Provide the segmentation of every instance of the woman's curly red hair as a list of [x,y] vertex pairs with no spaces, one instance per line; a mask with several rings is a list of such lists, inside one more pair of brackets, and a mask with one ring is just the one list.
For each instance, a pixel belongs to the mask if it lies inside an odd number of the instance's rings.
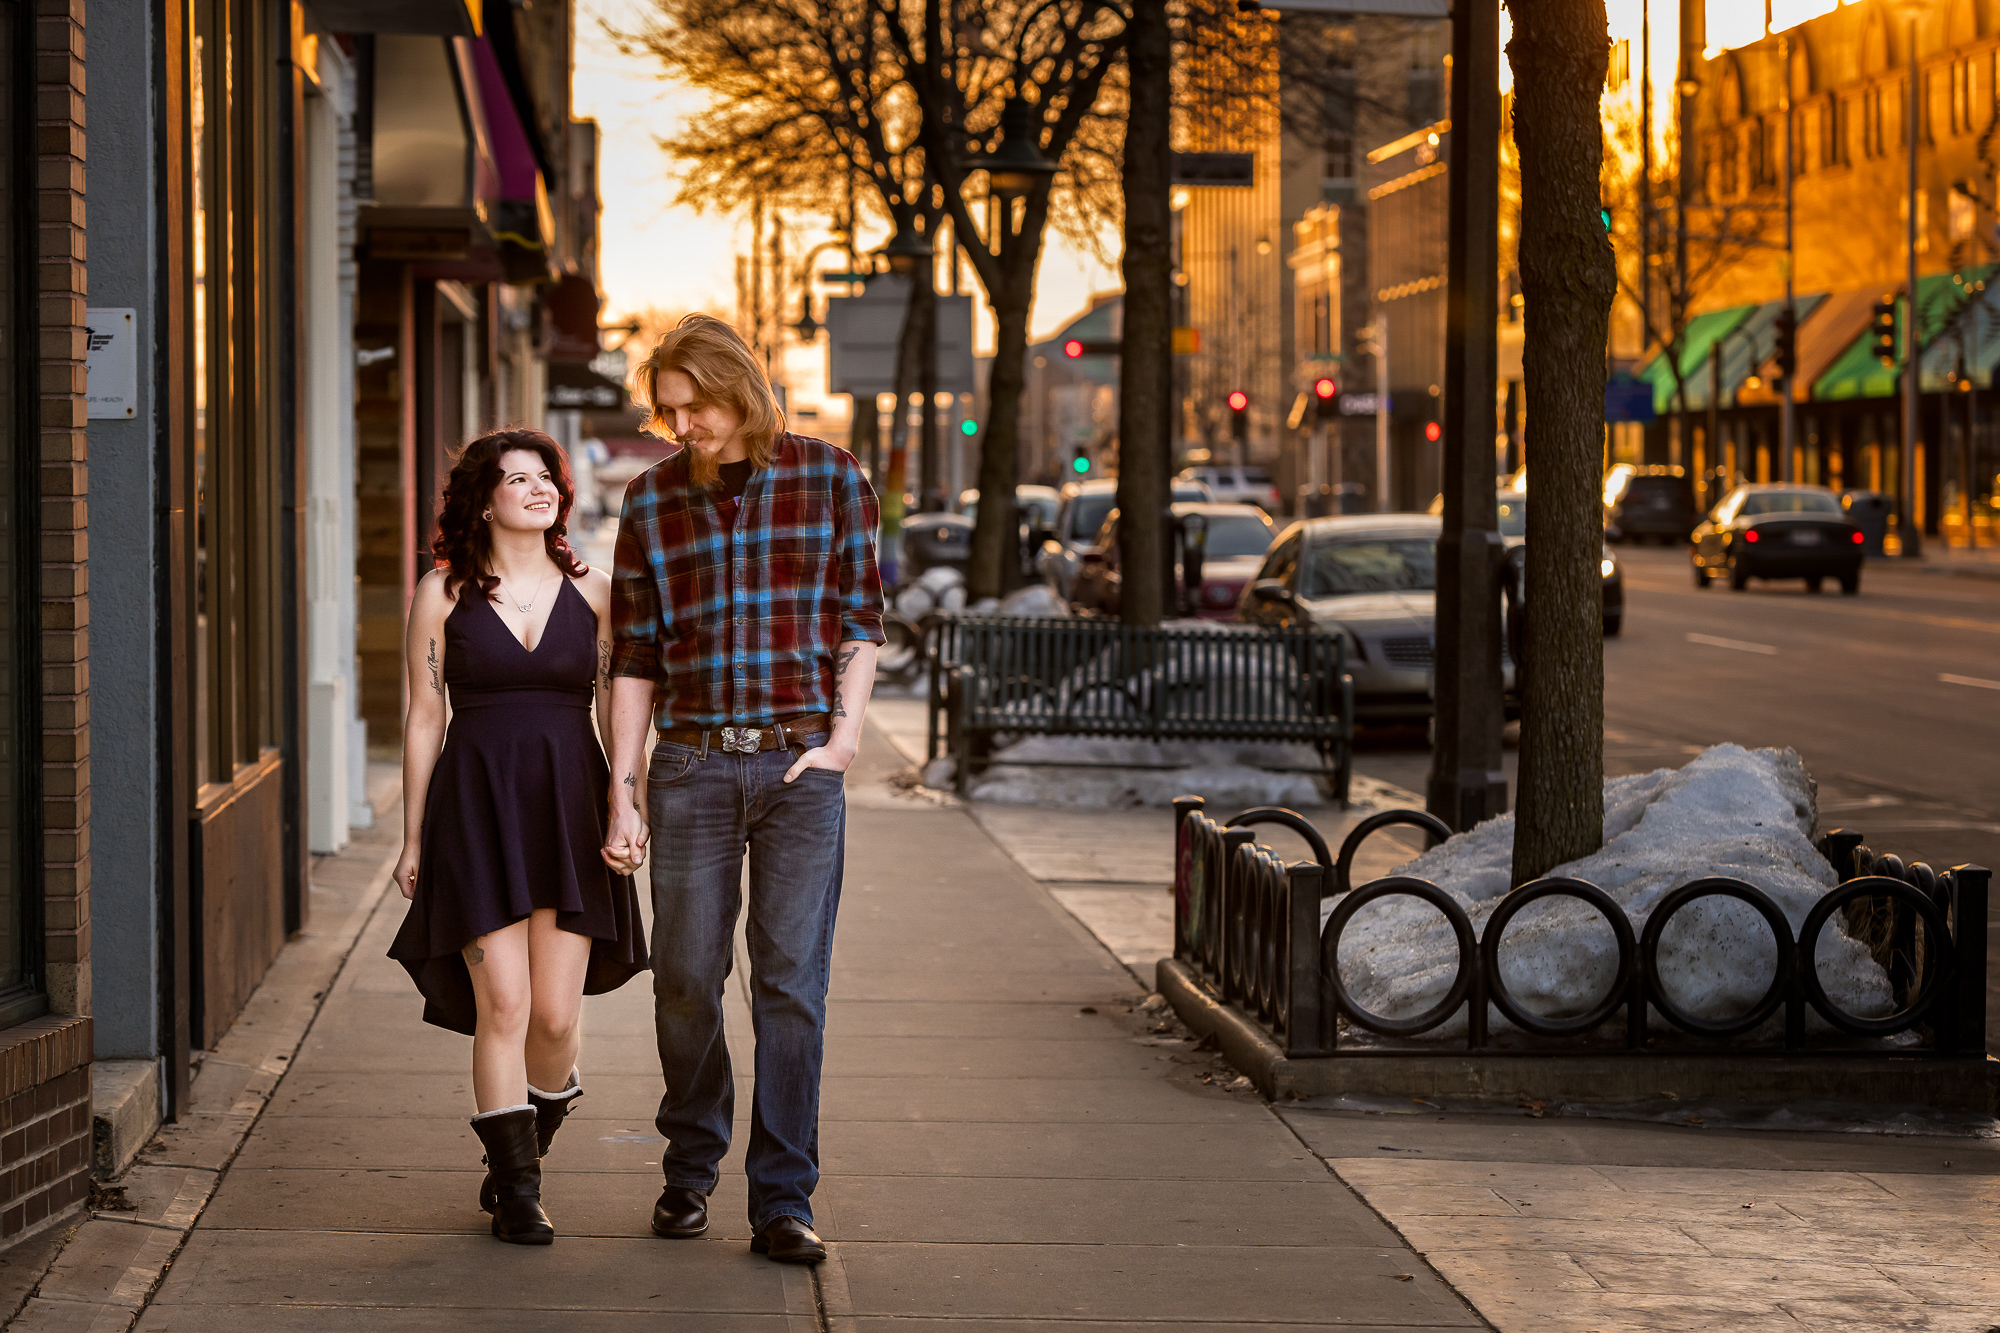
[[574,499],[574,485],[565,451],[550,435],[531,429],[504,429],[474,438],[458,452],[444,487],[432,553],[437,567],[448,570],[445,593],[455,601],[457,588],[476,582],[489,601],[498,600],[499,577],[488,572],[491,545],[490,528],[483,515],[503,476],[499,460],[511,450],[532,450],[541,456],[561,495],[555,522],[544,533],[547,554],[568,577],[580,577],[588,568],[575,554],[567,540],[567,521]]

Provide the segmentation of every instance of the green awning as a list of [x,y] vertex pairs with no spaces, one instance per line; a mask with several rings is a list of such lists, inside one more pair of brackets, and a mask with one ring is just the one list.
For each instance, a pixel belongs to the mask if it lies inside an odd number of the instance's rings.
[[[1684,332],[1679,362],[1682,378],[1693,389],[1693,381],[1700,380],[1705,403],[1706,362],[1714,345],[1734,331],[1759,306],[1750,304],[1695,316],[1688,324]],[[1671,365],[1664,352],[1655,356],[1638,374],[1654,386],[1656,411],[1664,415],[1674,409],[1675,381]]]
[[[1947,326],[1955,323],[1966,308],[1983,290],[1982,286],[2000,266],[1988,265],[1971,269],[1920,277],[1917,286],[1917,332],[1921,355],[1920,372],[1928,370],[1941,381],[1943,368],[1932,370],[1928,363],[1939,353],[1934,341]],[[1884,398],[1896,395],[1902,371],[1903,346],[1894,360],[1886,366],[1876,355],[1872,326],[1861,333],[1852,344],[1814,384],[1811,397],[1816,401],[1842,401],[1860,398]]]

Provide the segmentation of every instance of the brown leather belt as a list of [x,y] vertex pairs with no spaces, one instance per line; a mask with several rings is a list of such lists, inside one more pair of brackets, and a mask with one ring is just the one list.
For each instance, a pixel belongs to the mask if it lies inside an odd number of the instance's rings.
[[713,749],[728,753],[748,754],[781,749],[804,744],[807,738],[824,737],[828,732],[828,715],[824,713],[805,713],[779,719],[769,725],[758,727],[725,727],[704,729],[695,727],[671,727],[660,730],[659,740],[698,749],[703,758]]

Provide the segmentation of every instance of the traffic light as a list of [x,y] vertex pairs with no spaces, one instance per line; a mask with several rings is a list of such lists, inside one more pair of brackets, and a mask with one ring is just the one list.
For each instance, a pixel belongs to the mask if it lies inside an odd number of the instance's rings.
[[1797,371],[1797,349],[1796,345],[1797,319],[1795,311],[1790,308],[1779,310],[1774,321],[1775,346],[1774,351],[1778,375],[1788,383]]
[[1330,378],[1322,377],[1314,381],[1313,390],[1316,406],[1317,419],[1322,422],[1338,419],[1338,409],[1339,389],[1337,383]]
[[1080,445],[1074,448],[1071,466],[1073,472],[1080,477],[1086,475],[1090,471],[1091,465],[1087,449]]
[[975,420],[967,419],[961,423],[960,429],[962,434],[968,437],[975,436],[978,432],[978,426]]
[[1892,367],[1897,363],[1898,325],[1897,303],[1893,295],[1886,295],[1874,305],[1873,324],[1873,346],[1878,360],[1885,368]]
[[1424,431],[1426,440],[1433,443],[1439,442],[1441,435],[1441,424],[1435,420],[1426,424]]
[[1066,357],[1073,359],[1079,358],[1083,355],[1084,345],[1080,339],[1069,339],[1064,344],[1064,352]]
[[1120,355],[1122,351],[1122,342],[1118,340],[1089,340],[1070,338],[1063,343],[1063,352],[1067,358],[1076,359],[1086,356],[1113,356]]
[[1226,400],[1231,413],[1232,436],[1240,446],[1248,443],[1248,412],[1249,400],[1247,394],[1239,389],[1229,393]]

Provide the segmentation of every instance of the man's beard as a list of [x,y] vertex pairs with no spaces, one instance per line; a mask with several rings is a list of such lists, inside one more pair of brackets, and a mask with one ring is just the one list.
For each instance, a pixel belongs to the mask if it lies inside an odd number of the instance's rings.
[[703,487],[714,487],[720,483],[720,454],[722,450],[718,448],[710,452],[688,442],[684,447],[688,457],[689,478],[693,485]]

